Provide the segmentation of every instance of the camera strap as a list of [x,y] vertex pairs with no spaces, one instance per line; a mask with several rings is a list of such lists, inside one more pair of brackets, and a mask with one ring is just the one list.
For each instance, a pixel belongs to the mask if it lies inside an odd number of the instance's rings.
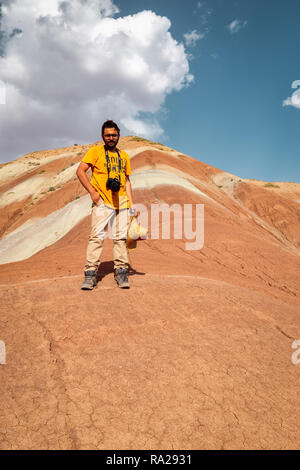
[[[109,179],[110,167],[110,160],[108,154],[107,148],[105,146],[105,152],[107,167],[108,177]],[[116,149],[118,156],[118,170],[119,168],[118,176],[120,182],[121,165],[121,161],[120,154],[118,149]]]

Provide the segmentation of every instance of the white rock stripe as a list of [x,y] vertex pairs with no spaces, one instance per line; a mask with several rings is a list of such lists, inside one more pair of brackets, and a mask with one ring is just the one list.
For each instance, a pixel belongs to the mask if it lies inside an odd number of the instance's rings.
[[47,192],[51,186],[52,187],[66,183],[75,177],[76,171],[79,165],[79,162],[63,170],[57,175],[51,175],[49,176],[45,175],[41,176],[37,175],[31,177],[27,179],[23,182],[13,187],[1,195],[0,200],[0,207],[4,207],[10,204],[24,199],[31,196],[37,196],[43,192]]
[[[35,176],[29,178],[10,189],[1,195],[0,200],[0,207],[4,207],[18,201],[26,199],[27,197],[35,194],[39,194],[45,187],[48,179],[50,179],[45,176]],[[49,185],[47,185],[47,189],[49,189]]]
[[[26,158],[22,160],[18,159],[7,164],[0,169],[0,182],[7,180],[8,181],[13,178],[15,178],[26,173],[30,171],[34,168],[38,167],[42,169],[44,165],[52,161],[58,160],[63,158],[70,157],[74,156],[75,152],[69,152],[56,155],[48,156],[40,159],[32,157]],[[36,167],[33,165],[39,163]]]
[[133,189],[150,189],[156,186],[161,185],[166,185],[183,187],[185,189],[193,192],[215,203],[215,201],[203,192],[201,191],[186,179],[171,172],[163,170],[157,170],[153,170],[137,171],[133,172],[130,178],[132,185]]
[[10,263],[26,259],[48,246],[56,242],[64,236],[76,225],[83,219],[88,216],[91,210],[91,197],[87,195],[66,205],[66,206],[52,213],[46,217],[22,229],[18,228],[16,231],[11,233],[0,241],[0,264]]

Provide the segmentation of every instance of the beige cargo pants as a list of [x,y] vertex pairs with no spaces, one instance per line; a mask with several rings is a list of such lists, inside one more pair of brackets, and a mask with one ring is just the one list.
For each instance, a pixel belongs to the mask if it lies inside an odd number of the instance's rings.
[[[128,257],[126,245],[128,218],[128,209],[116,210],[106,206],[101,198],[97,204],[93,203],[92,206],[92,211],[91,230],[87,250],[86,263],[84,269],[85,271],[98,269],[103,246],[104,239],[110,236],[113,240],[113,249],[114,269],[123,268],[128,268]],[[107,233],[106,229],[109,225],[110,230]]]

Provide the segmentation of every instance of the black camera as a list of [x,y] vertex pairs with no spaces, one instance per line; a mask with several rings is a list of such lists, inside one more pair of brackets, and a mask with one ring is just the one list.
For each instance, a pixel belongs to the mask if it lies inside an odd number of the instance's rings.
[[107,189],[109,189],[113,191],[114,192],[118,192],[120,189],[120,180],[116,178],[108,178],[106,185]]

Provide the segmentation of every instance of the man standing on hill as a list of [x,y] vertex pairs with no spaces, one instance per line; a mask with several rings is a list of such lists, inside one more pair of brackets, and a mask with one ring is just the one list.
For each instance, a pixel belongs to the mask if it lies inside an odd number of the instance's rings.
[[[120,135],[120,130],[116,123],[110,120],[102,124],[102,137],[105,145],[92,147],[83,158],[77,170],[77,176],[81,183],[90,194],[92,201],[92,225],[87,250],[87,257],[84,272],[84,280],[80,289],[92,290],[96,284],[97,271],[99,266],[103,243],[106,235],[105,229],[108,223],[112,224],[113,240],[114,272],[114,278],[120,288],[129,288],[128,275],[128,258],[126,245],[127,231],[127,214],[129,207],[131,214],[135,212],[133,205],[132,191],[129,176],[131,172],[129,157],[126,152],[119,150],[117,146]],[[91,167],[92,175],[90,182],[86,172]]]

